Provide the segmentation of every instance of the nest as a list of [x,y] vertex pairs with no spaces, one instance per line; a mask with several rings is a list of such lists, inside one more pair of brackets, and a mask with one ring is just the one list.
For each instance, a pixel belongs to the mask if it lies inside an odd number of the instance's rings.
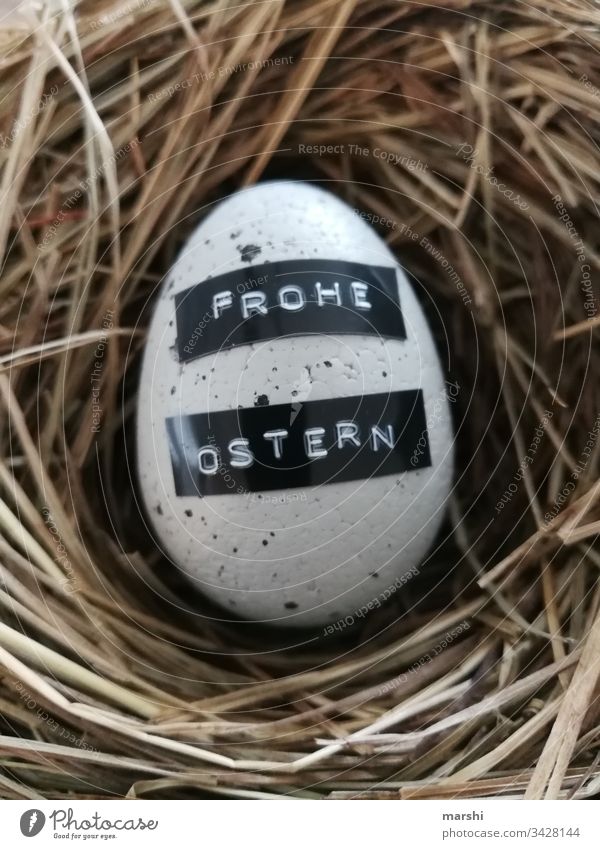
[[[0,794],[7,798],[381,797],[386,798],[583,798],[600,792],[599,456],[598,237],[600,78],[600,12],[581,0],[533,0],[529,3],[444,0],[434,6],[391,0],[328,0],[240,5],[223,0],[131,0],[102,4],[91,1],[59,13],[41,5],[4,33],[0,78],[0,159],[2,163],[0,348],[0,687]],[[334,635],[308,637],[228,621],[183,601],[186,592],[171,580],[138,515],[128,462],[138,369],[148,318],[161,281],[189,232],[221,196],[270,176],[316,181],[344,199],[377,227],[418,284],[453,385],[458,468],[448,523],[426,570],[372,615]]]

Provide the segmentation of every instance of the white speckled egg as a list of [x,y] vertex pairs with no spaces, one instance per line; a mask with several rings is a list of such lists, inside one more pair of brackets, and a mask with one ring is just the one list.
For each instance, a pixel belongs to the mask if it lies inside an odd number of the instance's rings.
[[140,488],[157,544],[202,592],[236,618],[241,617],[275,624],[310,626],[354,621],[380,605],[417,572],[438,531],[452,483],[453,459],[451,420],[445,382],[427,321],[404,273],[387,246],[361,217],[333,195],[307,183],[268,182],[227,197],[193,232],[163,285],[150,326],[142,365],[137,414],[137,451]]

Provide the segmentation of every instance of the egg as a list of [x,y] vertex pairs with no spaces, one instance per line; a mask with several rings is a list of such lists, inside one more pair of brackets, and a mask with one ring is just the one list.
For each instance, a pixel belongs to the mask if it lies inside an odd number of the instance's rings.
[[400,264],[363,217],[329,192],[303,182],[273,181],[235,193],[216,206],[190,236],[161,288],[147,335],[137,403],[137,458],[140,490],[156,543],[167,558],[162,568],[181,569],[197,589],[224,609],[223,619],[251,619],[274,625],[329,626],[356,620],[402,589],[418,573],[439,529],[453,481],[453,437],[447,388],[428,322]]

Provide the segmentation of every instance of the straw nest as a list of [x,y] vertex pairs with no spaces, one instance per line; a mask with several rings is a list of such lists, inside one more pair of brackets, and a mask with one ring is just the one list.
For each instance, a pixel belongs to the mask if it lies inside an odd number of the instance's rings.
[[[204,797],[590,797],[600,790],[598,531],[600,527],[597,313],[600,78],[600,11],[584,1],[479,2],[442,0],[435,6],[392,0],[331,0],[237,4],[226,0],[125,0],[119,3],[83,3],[56,14],[42,5],[2,36],[0,76],[1,187],[0,516],[0,795],[16,798]],[[158,285],[186,236],[215,200],[242,186],[273,175],[320,181],[359,210],[385,220],[378,227],[421,287],[453,384],[458,468],[448,527],[426,571],[372,616],[330,637],[275,634],[185,609],[136,513],[126,462],[144,332]],[[303,145],[335,146],[309,157]],[[100,383],[90,379],[100,351]]]

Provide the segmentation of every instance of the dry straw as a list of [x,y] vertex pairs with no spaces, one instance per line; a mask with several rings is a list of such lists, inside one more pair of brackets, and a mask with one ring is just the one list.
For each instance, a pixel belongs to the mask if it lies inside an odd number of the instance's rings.
[[[378,796],[386,798],[591,797],[600,793],[599,455],[598,242],[600,75],[600,10],[584,0],[413,3],[381,0],[234,3],[227,0],[133,0],[63,3],[34,5],[19,28],[3,31],[0,70],[0,295],[0,795],[9,798],[228,796],[237,798]],[[377,225],[410,271],[435,326],[454,387],[459,466],[448,531],[420,580],[408,583],[382,610],[334,635],[278,635],[187,611],[139,520],[125,462],[141,346],[155,289],[186,234],[220,196],[270,175],[319,180]]]

